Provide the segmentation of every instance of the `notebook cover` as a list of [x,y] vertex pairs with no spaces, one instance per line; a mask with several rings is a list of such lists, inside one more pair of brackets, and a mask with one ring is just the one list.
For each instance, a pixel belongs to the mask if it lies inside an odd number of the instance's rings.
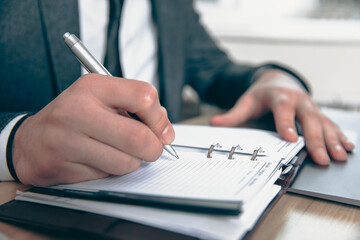
[[59,237],[54,231],[60,234],[61,238],[82,239],[111,239],[116,240],[120,239],[124,240],[129,239],[165,239],[186,240],[195,239],[190,237],[168,231],[158,229],[128,221],[115,218],[77,210],[73,210],[34,203],[13,200],[0,206],[0,220],[24,227],[34,227],[31,230],[47,235],[48,234]]

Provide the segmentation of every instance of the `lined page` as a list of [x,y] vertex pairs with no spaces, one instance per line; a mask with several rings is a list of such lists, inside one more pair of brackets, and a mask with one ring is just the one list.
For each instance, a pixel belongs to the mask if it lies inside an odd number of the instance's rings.
[[122,192],[160,196],[164,196],[205,199],[226,199],[230,200],[237,199],[241,199],[244,193],[256,192],[269,178],[276,166],[270,159],[262,159],[259,161],[250,161],[248,156],[237,157],[235,160],[229,160],[223,155],[216,155],[212,158],[207,158],[204,153],[178,151],[180,159],[173,158],[167,154],[163,154],[159,160],[151,163],[143,162],[140,168],[134,172],[121,176],[114,176],[104,179],[90,181],[74,184],[59,186],[69,189],[80,189],[101,190],[115,192]]

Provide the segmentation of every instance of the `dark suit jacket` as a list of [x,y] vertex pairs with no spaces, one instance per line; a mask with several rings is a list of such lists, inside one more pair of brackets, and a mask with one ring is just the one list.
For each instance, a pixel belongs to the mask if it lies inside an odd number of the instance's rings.
[[[79,25],[77,0],[63,0],[59,1],[49,0],[0,0],[0,130],[4,127],[10,119],[22,112],[35,112],[41,109],[76,80],[80,75],[80,65],[64,43],[62,36],[66,31],[79,35]],[[160,98],[162,105],[167,108],[170,120],[179,121],[181,112],[181,93],[184,85],[189,84],[197,91],[202,99],[211,103],[215,103],[222,107],[229,107],[233,105],[238,97],[248,88],[255,72],[259,67],[232,64],[224,52],[220,51],[204,29],[199,23],[199,18],[193,9],[191,0],[152,0],[153,17],[157,28],[159,62]]]

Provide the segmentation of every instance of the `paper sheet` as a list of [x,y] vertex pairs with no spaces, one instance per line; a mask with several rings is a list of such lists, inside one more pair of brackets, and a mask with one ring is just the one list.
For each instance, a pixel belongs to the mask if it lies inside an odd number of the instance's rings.
[[298,141],[294,143],[282,140],[277,133],[265,130],[242,128],[233,128],[187,125],[173,124],[176,135],[173,145],[203,148],[207,150],[213,144],[219,143],[222,148],[215,148],[215,151],[223,151],[228,152],[234,146],[240,145],[238,149],[234,152],[239,153],[252,154],[255,149],[261,148],[264,151],[259,155],[275,156],[277,155],[282,158],[290,159],[295,156],[300,149],[304,147],[304,141],[303,137],[299,137]]
[[167,154],[163,154],[161,158],[155,162],[149,163],[144,162],[137,171],[121,176],[114,176],[108,178],[67,185],[61,185],[55,188],[75,189],[82,190],[98,190],[114,192],[121,192],[150,195],[154,196],[192,198],[202,199],[231,200],[245,199],[258,191],[272,175],[280,159],[274,160],[269,157],[264,157],[256,161],[249,161],[248,156],[238,156],[232,160],[227,159],[227,157],[222,155],[217,155],[210,159],[203,153],[178,151],[180,159],[173,158]]

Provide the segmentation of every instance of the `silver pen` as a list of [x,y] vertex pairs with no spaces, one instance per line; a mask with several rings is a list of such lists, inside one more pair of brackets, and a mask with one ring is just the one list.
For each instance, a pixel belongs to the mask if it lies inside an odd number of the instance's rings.
[[[95,58],[83,44],[74,34],[69,34],[71,33],[67,32],[63,35],[65,42],[81,64],[89,73],[97,73],[99,74],[112,76],[110,72]],[[170,145],[164,145],[164,149],[170,154],[175,157],[179,159],[179,157],[176,152],[174,148]]]

